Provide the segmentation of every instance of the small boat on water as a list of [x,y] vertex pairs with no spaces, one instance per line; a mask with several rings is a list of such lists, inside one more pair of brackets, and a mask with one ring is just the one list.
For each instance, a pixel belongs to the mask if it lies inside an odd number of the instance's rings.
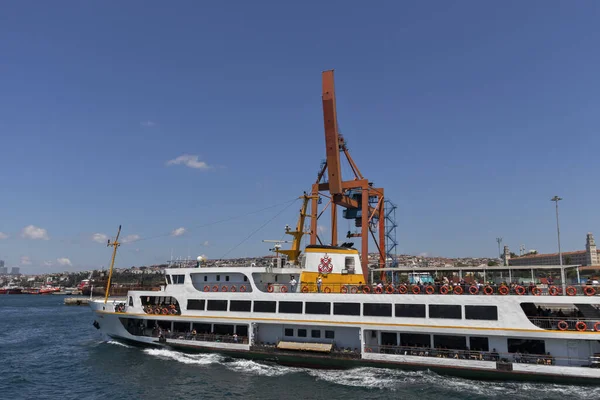
[[10,286],[6,286],[1,288],[0,289],[0,295],[6,294],[7,295],[21,294],[23,289],[19,287]]

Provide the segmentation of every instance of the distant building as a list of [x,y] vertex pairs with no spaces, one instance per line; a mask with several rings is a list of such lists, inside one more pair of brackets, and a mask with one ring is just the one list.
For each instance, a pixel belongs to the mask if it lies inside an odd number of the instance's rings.
[[[562,252],[563,265],[574,265],[591,266],[600,265],[600,256],[592,233],[588,233],[586,239],[586,249],[584,250],[567,252]],[[547,265],[559,265],[560,263],[558,253],[545,254],[533,254],[514,257],[510,258],[510,253],[508,253],[508,264],[511,266]],[[507,252],[507,247],[505,247],[505,256]]]
[[20,275],[20,268],[18,267],[12,267],[11,271],[11,275]]
[[0,260],[0,275],[4,275],[8,274],[8,269],[5,265],[5,264],[4,260]]

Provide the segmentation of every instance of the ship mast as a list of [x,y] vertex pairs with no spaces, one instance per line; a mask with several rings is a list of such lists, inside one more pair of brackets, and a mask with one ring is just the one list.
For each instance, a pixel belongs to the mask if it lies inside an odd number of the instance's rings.
[[117,248],[121,245],[118,241],[120,235],[121,229],[121,224],[118,229],[118,232],[114,241],[111,243],[110,239],[108,240],[107,247],[113,247],[113,251],[112,256],[109,273],[106,289],[104,303],[105,305],[107,302],[111,285],[112,274],[116,255],[117,252]]

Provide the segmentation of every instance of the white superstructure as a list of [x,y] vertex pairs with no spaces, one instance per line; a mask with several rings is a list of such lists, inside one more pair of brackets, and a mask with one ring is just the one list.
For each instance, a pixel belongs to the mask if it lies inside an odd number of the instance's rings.
[[[541,378],[600,381],[600,299],[593,285],[568,285],[577,268],[561,267],[544,267],[542,280],[520,267],[467,268],[451,270],[418,269],[410,268],[372,272],[389,274],[393,283],[366,282],[359,268],[360,258],[356,249],[322,246],[307,246],[301,266],[219,268],[172,268],[166,270],[165,285],[160,291],[130,291],[122,304],[103,300],[91,302],[100,329],[112,338],[149,345],[214,351],[305,365],[347,367],[364,364],[391,367],[425,368],[480,377]],[[427,277],[436,283],[414,281],[414,276]]]

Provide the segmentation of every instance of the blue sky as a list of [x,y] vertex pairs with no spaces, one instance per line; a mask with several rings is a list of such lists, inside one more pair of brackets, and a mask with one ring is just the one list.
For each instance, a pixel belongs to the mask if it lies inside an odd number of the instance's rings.
[[[230,252],[230,256],[262,255],[269,252],[262,239],[281,239],[284,225],[295,223],[300,203],[286,203],[309,188],[325,154],[321,104],[321,71],[335,68],[339,125],[363,174],[386,190],[387,196],[397,203],[399,253],[450,256],[495,256],[499,237],[516,252],[520,244],[545,253],[557,250],[553,195],[560,195],[562,243],[564,250],[583,249],[588,230],[600,235],[598,169],[600,108],[599,2],[582,0],[575,4],[560,1],[450,2],[439,1],[319,2],[243,1],[215,2],[101,1],[4,2],[0,20],[0,164],[0,258],[28,273],[107,266],[111,252],[101,242],[122,224],[125,237],[145,239],[121,246],[117,266],[152,264],[176,256],[205,254],[218,259],[281,210],[285,210],[268,225]],[[220,224],[205,225],[274,205],[280,206]],[[186,230],[177,237],[169,234],[179,227]],[[187,154],[180,164],[167,163]]]

